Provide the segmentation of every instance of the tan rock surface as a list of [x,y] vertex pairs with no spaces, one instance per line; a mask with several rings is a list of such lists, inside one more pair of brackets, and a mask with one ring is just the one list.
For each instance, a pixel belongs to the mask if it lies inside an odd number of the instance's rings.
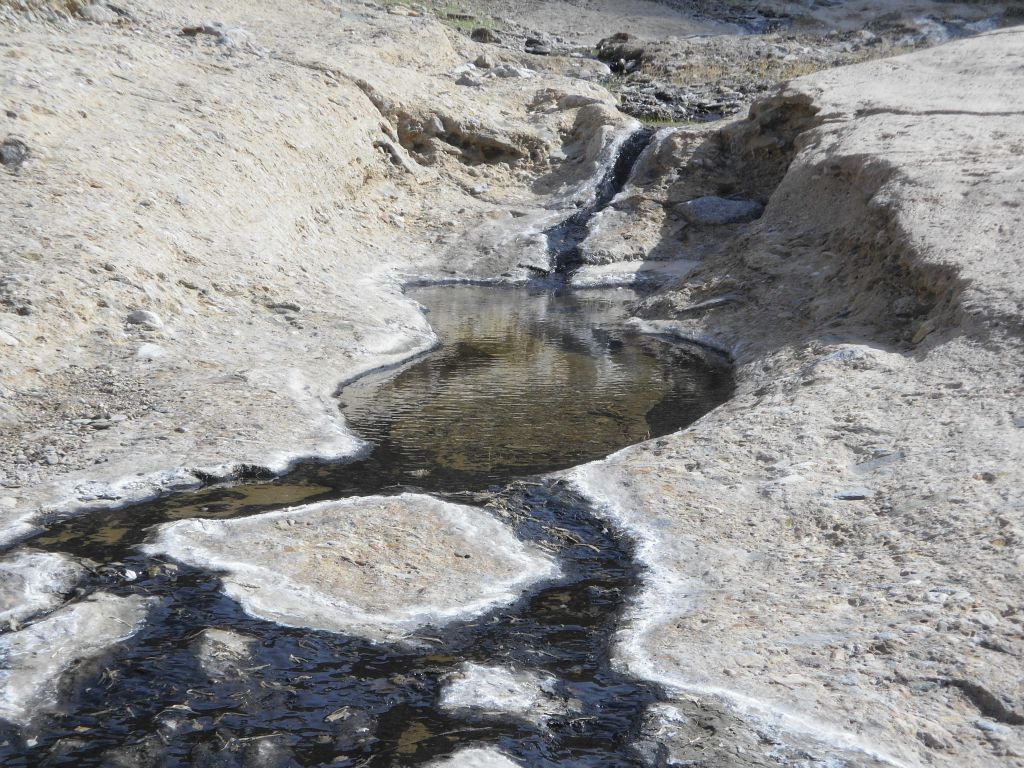
[[[632,671],[694,694],[728,702],[772,739],[802,738],[859,764],[982,766],[1023,764],[1024,697],[1021,534],[1024,523],[1024,398],[1022,330],[1024,229],[1021,225],[1024,30],[1014,28],[902,58],[834,71],[794,83],[782,99],[728,132],[755,177],[760,164],[777,162],[786,122],[812,101],[818,124],[796,137],[797,154],[759,223],[729,239],[676,289],[648,304],[646,328],[694,337],[732,351],[739,365],[736,398],[678,435],[633,448],[573,473],[578,482],[641,540],[641,557],[651,568],[645,593],[620,637],[618,659]],[[701,753],[693,745],[681,753],[690,760]]]
[[558,575],[558,567],[548,555],[519,541],[508,528],[481,509],[448,503],[423,495],[405,494],[394,497],[369,497],[319,503],[233,520],[185,520],[159,527],[155,540],[145,548],[152,554],[165,554],[187,564],[222,572],[223,589],[252,615],[282,624],[357,634],[376,640],[404,640],[423,624],[438,624],[479,613],[495,605],[513,601],[529,584]]
[[[704,263],[645,308],[644,328],[703,340],[731,351],[739,365],[737,398],[683,433],[628,450],[573,476],[638,538],[650,578],[620,637],[618,657],[633,673],[665,682],[676,698],[651,710],[644,736],[668,746],[675,761],[714,759],[725,765],[793,764],[800,752],[857,765],[1024,766],[1021,603],[1024,425],[1021,346],[1024,33],[1010,29],[903,58],[820,74],[757,106],[752,119],[723,129],[671,131],[593,245],[601,281]],[[359,450],[330,397],[339,382],[423,350],[434,341],[427,322],[398,289],[402,276],[511,280],[547,266],[540,232],[591,193],[594,175],[632,121],[616,113],[588,63],[479,45],[430,18],[394,15],[357,3],[132,3],[130,17],[73,19],[43,11],[77,4],[32,0],[28,13],[0,0],[2,140],[25,142],[27,159],[1,171],[0,242],[0,542],[26,534],[43,511],[119,504],[257,465],[280,471],[298,456],[338,457]],[[679,206],[699,196],[725,194],[769,203],[760,221],[705,230],[680,225]],[[960,12],[952,3],[864,3],[817,5],[808,24],[852,29],[888,11]],[[700,738],[700,709],[722,708],[761,732],[743,748]],[[456,605],[487,574],[510,567],[499,558],[454,574]],[[461,539],[444,532],[444,546],[414,555],[440,558]],[[989,4],[964,4],[965,20],[983,21]],[[258,602],[262,589],[237,583],[239,599]],[[538,10],[579,14],[575,5],[550,3]],[[343,626],[329,605],[317,622]],[[595,37],[610,20],[585,17]],[[361,529],[349,557],[373,536]],[[343,588],[340,565],[327,586]],[[638,243],[615,242],[633,229]],[[292,604],[274,618],[302,613]]]

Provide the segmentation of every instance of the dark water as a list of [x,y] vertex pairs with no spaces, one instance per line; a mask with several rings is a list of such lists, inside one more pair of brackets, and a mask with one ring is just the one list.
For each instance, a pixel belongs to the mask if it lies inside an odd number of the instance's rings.
[[[85,556],[100,564],[87,587],[161,597],[144,630],[98,664],[78,669],[60,714],[42,719],[32,744],[0,727],[0,764],[7,766],[367,766],[414,765],[469,745],[494,744],[525,765],[640,766],[628,747],[645,706],[657,698],[657,691],[615,673],[609,665],[609,642],[624,605],[641,577],[629,541],[592,514],[586,502],[558,482],[530,477],[605,455],[625,445],[679,429],[730,395],[731,375],[693,352],[623,330],[621,323],[633,294],[626,291],[571,293],[464,287],[420,288],[409,293],[425,305],[443,344],[434,353],[401,370],[351,384],[339,397],[351,426],[374,445],[368,458],[351,464],[309,465],[278,481],[210,488],[135,507],[54,522],[30,546]],[[345,635],[285,628],[247,616],[220,592],[217,575],[186,567],[170,570],[135,550],[150,526],[173,518],[246,516],[302,502],[413,489],[461,502],[481,504],[512,526],[518,536],[556,552],[565,576],[540,586],[515,603],[471,620],[421,630],[411,645],[375,644]],[[580,711],[539,726],[445,714],[435,706],[445,675],[466,660],[549,672],[558,678],[561,693],[580,702]],[[194,650],[196,636],[207,627],[229,628],[260,639],[242,674],[212,679],[200,668]],[[122,577],[126,567],[142,575],[131,582]]]
[[545,232],[555,274],[569,275],[583,265],[579,247],[589,234],[588,224],[593,217],[608,206],[616,195],[623,190],[639,157],[652,140],[654,133],[652,129],[643,128],[632,133],[621,146],[614,162],[606,171],[598,183],[594,201]]

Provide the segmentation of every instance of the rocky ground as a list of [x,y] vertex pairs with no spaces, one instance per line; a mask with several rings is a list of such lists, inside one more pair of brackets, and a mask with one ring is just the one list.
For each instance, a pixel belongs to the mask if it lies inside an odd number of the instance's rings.
[[[659,130],[624,192],[592,227],[580,284],[644,281],[667,285],[638,309],[638,327],[726,349],[737,361],[738,395],[690,429],[571,472],[571,477],[636,537],[650,576],[624,624],[616,656],[626,669],[666,685],[672,699],[651,708],[639,749],[654,764],[1024,765],[1021,601],[1024,434],[1021,370],[1024,47],[1020,3],[760,3],[756,15],[721,3],[467,3],[468,8],[343,2],[134,2],[110,6],[39,0],[0,0],[0,186],[0,541],[13,544],[50,512],[84,512],[259,469],[279,472],[300,456],[342,457],[361,450],[331,398],[340,382],[427,349],[435,340],[425,319],[399,288],[405,278],[521,280],[550,268],[542,231],[594,196],[594,180],[635,121],[614,107],[657,123],[729,115],[764,93],[745,121]],[[1,716],[17,723],[53,698],[54,681],[78,659],[94,659],[142,622],[147,607],[101,593],[68,605],[79,564],[54,561],[52,583],[38,583],[41,554],[21,550],[4,558]],[[509,765],[503,754],[469,749],[443,765]],[[45,632],[72,638],[50,659],[29,652]],[[458,594],[469,596],[492,572],[462,573]],[[880,58],[978,32],[985,34],[894,59]],[[773,95],[777,79],[826,69]],[[603,63],[589,56],[618,31],[637,36],[606,42]]]

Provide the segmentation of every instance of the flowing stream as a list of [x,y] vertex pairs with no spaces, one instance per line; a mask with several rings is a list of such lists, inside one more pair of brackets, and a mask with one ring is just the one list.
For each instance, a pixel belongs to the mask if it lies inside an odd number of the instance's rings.
[[[352,463],[306,464],[282,479],[215,486],[127,508],[54,521],[28,545],[90,559],[96,566],[85,589],[162,597],[142,630],[102,662],[78,669],[57,715],[47,716],[31,741],[0,724],[0,764],[7,766],[246,766],[382,766],[419,764],[469,745],[494,745],[525,766],[641,766],[631,748],[645,707],[659,697],[657,689],[616,672],[610,664],[611,640],[622,611],[642,578],[630,541],[561,481],[542,475],[606,455],[624,446],[677,431],[726,399],[732,391],[731,372],[694,350],[632,332],[624,324],[634,293],[627,290],[574,292],[542,286],[511,288],[451,286],[411,288],[441,339],[439,349],[395,371],[368,376],[346,387],[338,396],[347,421],[374,448],[368,456]],[[469,620],[424,629],[404,644],[376,643],[341,634],[290,628],[250,617],[221,592],[217,574],[144,556],[138,548],[154,524],[181,518],[246,516],[292,504],[412,490],[484,507],[510,525],[520,537],[556,554],[563,576],[534,587],[517,602]],[[437,707],[445,677],[465,661],[542,670],[558,678],[559,693],[575,703],[572,713],[539,726],[475,713],[452,715]],[[218,678],[203,670],[195,651],[196,637],[209,626],[232,630],[259,638],[245,674]],[[557,263],[571,268],[572,236]]]

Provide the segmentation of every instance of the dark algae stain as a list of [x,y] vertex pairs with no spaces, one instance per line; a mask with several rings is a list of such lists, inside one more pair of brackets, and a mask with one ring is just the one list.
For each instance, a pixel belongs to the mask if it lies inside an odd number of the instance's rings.
[[[493,745],[526,766],[641,766],[631,747],[645,706],[658,699],[658,691],[611,668],[610,644],[623,608],[641,584],[632,544],[562,481],[539,475],[598,458],[629,444],[671,432],[695,420],[731,395],[731,373],[691,351],[631,332],[622,325],[634,294],[627,291],[561,292],[460,286],[417,288],[409,294],[424,305],[442,343],[434,353],[396,371],[359,380],[343,389],[339,399],[347,421],[373,448],[362,460],[343,464],[307,464],[277,481],[206,488],[141,505],[54,522],[30,546],[86,557],[96,564],[85,590],[100,588],[121,595],[140,593],[160,598],[145,627],[100,663],[82,667],[67,681],[60,713],[41,720],[27,743],[24,734],[0,728],[0,764],[7,766],[383,766],[419,764],[470,745]],[[247,615],[221,591],[217,574],[140,555],[137,546],[155,523],[189,517],[237,517],[319,500],[406,491],[430,492],[453,502],[479,504],[513,528],[518,536],[557,555],[563,576],[537,586],[515,603],[468,620],[419,630],[403,644],[373,643],[353,636],[279,626]],[[465,661],[542,671],[557,677],[558,693],[574,703],[570,714],[554,717],[545,726],[440,710],[438,696],[449,674]],[[249,656],[235,669],[211,678],[195,654],[201,632],[212,626],[255,637]]]

